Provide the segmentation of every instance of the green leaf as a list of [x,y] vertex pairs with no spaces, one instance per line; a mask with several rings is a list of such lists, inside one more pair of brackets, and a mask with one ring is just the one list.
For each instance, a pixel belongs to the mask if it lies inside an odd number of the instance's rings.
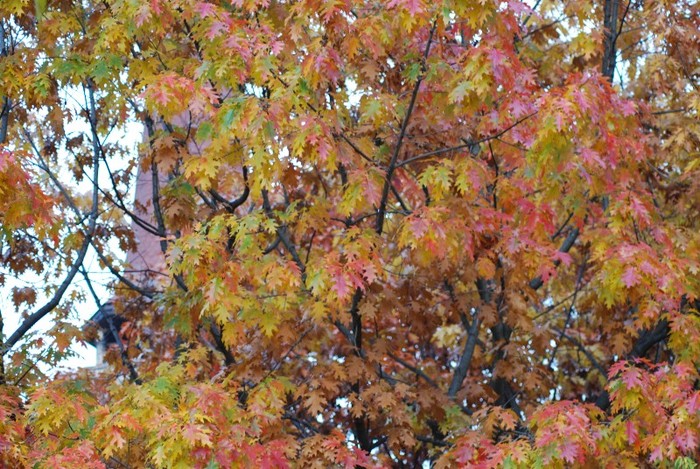
[[37,21],[40,21],[43,17],[47,9],[47,0],[34,0],[35,11],[35,15],[37,19]]

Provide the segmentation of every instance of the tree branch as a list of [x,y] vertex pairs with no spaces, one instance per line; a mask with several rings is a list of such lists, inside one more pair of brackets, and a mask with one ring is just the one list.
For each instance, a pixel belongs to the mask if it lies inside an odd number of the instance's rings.
[[603,377],[607,380],[607,372],[597,360],[593,354],[577,339],[565,333],[565,331],[557,328],[552,329],[558,333],[560,337],[565,339],[575,346],[578,350],[582,352],[595,368],[600,372]]
[[[2,96],[2,106],[0,110],[0,144],[6,143],[9,120],[9,114],[11,107],[11,100],[6,96]],[[6,38],[5,21],[0,19],[0,57],[7,57],[8,53],[8,49],[6,45]]]
[[471,322],[471,326],[468,330],[467,338],[458,366],[455,370],[448,392],[448,397],[452,399],[456,397],[457,392],[461,389],[463,381],[468,372],[478,336],[478,332],[480,324],[480,320],[476,313]]
[[[389,193],[392,182],[393,173],[397,167],[397,161],[406,133],[407,129],[417,98],[420,86],[423,80],[422,73],[417,80],[413,90],[410,102],[402,123],[397,142],[387,170],[378,211],[375,230],[378,234],[382,233]],[[437,26],[437,22],[433,22],[423,56],[423,61],[427,61],[433,37]]]
[[[132,362],[128,356],[128,354],[118,330],[116,328],[113,321],[113,315],[104,314],[107,321],[112,335],[114,336],[119,349],[123,365],[127,368],[129,372],[130,380],[136,384],[140,385],[142,382]],[[97,307],[98,311],[102,309],[104,305],[101,302],[92,284],[87,271],[83,265],[81,265],[80,270],[83,277]]]
[[420,369],[412,365],[390,352],[388,352],[388,356],[427,382],[431,386],[434,388],[439,389],[439,385],[430,377],[426,373]]
[[605,0],[604,9],[604,19],[603,23],[604,31],[604,52],[601,66],[602,74],[612,82],[614,75],[616,56],[617,25],[619,6],[619,0]]
[[246,201],[250,193],[248,182],[248,171],[247,166],[243,165],[242,173],[245,185],[243,192],[239,197],[235,199],[230,201],[213,189],[209,191],[210,193],[218,202],[223,203],[227,210],[232,213],[240,206]]
[[435,150],[418,155],[404,160],[395,165],[398,168],[410,164],[416,161],[418,161],[445,153],[467,148],[471,148],[482,143],[499,138],[512,129],[526,120],[534,116],[537,112],[537,111],[519,119],[509,126],[495,134],[473,141],[463,139],[464,143],[456,146]]
[[[665,340],[670,332],[670,327],[667,319],[661,319],[653,329],[648,329],[641,331],[630,352],[626,358],[630,359],[643,357],[653,346]],[[610,405],[610,397],[607,390],[603,390],[596,400],[596,405],[603,410],[607,410]]]
[[[277,228],[277,234],[282,243],[291,256],[293,260],[300,270],[301,273],[302,283],[305,287],[306,281],[306,270],[305,265],[301,259],[295,247],[289,238],[287,226],[283,224]],[[268,192],[266,189],[262,189],[263,207],[268,217],[273,218],[273,214],[269,199]]]
[[40,308],[26,318],[10,336],[5,342],[0,349],[0,357],[4,356],[7,352],[15,346],[35,324],[58,306],[65,293],[66,293],[84,260],[89,247],[97,225],[98,205],[99,200],[98,195],[97,182],[99,178],[99,151],[95,149],[95,143],[93,143],[93,176],[92,207],[90,212],[88,229],[77,256],[72,265],[68,273],[49,301]]
[[[167,252],[167,233],[160,203],[159,186],[159,173],[157,164],[154,153],[151,160],[152,186],[152,203],[158,230],[158,233],[161,238],[160,243],[161,252],[165,255]],[[148,134],[149,146],[153,149],[153,139],[155,135],[155,128],[152,118],[146,114],[145,121]],[[179,288],[185,292],[189,291],[181,274],[174,274],[174,279]]]
[[[577,227],[571,230],[559,249],[559,251],[563,253],[567,253],[570,251],[579,235],[579,231]],[[541,276],[537,276],[530,281],[529,285],[533,290],[537,290],[543,286],[544,282]],[[561,263],[558,259],[554,264],[557,266]]]

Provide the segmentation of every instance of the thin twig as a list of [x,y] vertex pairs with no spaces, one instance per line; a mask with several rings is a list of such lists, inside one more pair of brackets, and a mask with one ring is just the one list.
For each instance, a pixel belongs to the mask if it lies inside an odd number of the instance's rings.
[[388,356],[427,382],[428,384],[437,389],[439,388],[439,385],[430,377],[424,372],[420,369],[412,365],[390,352],[389,351]]
[[487,142],[491,140],[497,139],[521,123],[537,114],[537,110],[535,112],[523,117],[504,129],[495,134],[473,141],[464,140],[464,143],[456,146],[436,150],[424,153],[407,159],[397,163],[396,167],[398,168],[412,163],[421,160],[434,156],[449,152],[467,148],[471,148],[476,145]]

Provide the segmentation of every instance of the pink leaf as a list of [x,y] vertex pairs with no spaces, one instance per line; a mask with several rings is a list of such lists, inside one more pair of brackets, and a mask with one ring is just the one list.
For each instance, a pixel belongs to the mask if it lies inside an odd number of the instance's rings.
[[428,230],[429,226],[426,220],[420,217],[415,216],[410,218],[410,225],[413,236],[417,239],[422,238]]
[[700,410],[700,391],[696,391],[689,397],[687,402],[686,407],[689,413],[693,414]]
[[646,207],[643,202],[636,197],[631,197],[631,205],[634,212],[637,216],[639,220],[648,223],[650,220],[649,213]]
[[562,458],[569,463],[575,462],[579,451],[578,445],[571,441],[569,441],[560,447],[560,453]]
[[205,2],[198,2],[195,7],[195,11],[200,15],[200,17],[204,18],[215,15],[216,9],[215,5],[211,3]]
[[627,117],[633,115],[636,111],[636,107],[634,102],[630,100],[626,100],[622,102],[621,109],[623,116]]
[[600,154],[591,149],[585,148],[580,151],[581,157],[586,164],[590,164],[595,163],[602,168],[605,168],[606,165],[604,161],[601,157]]
[[336,293],[339,299],[345,298],[350,291],[350,287],[347,282],[343,273],[338,271],[338,275],[334,276],[334,284],[332,288]]
[[637,441],[638,437],[638,429],[632,421],[633,420],[627,420],[626,425],[626,430],[628,441],[629,444],[632,445]]
[[402,7],[408,10],[412,15],[416,15],[416,14],[421,12],[424,8],[422,4],[421,0],[391,0],[387,5],[388,8]]
[[364,194],[367,201],[368,202],[373,205],[378,206],[381,200],[381,189],[372,178],[368,177],[365,179],[364,190]]
[[677,443],[679,448],[685,453],[689,453],[697,448],[698,442],[697,435],[690,429],[686,429],[674,437],[674,441]]
[[563,265],[568,266],[572,263],[572,256],[567,253],[562,252],[557,250],[553,256],[553,261],[558,262],[565,264]]
[[519,118],[527,114],[531,107],[528,103],[523,100],[518,99],[514,99],[514,100],[510,102],[509,107],[512,114],[514,118]]
[[657,271],[657,269],[652,266],[649,262],[645,260],[645,261],[642,262],[640,266],[640,270],[644,273],[651,275],[655,275]]
[[629,288],[634,286],[638,284],[640,280],[636,272],[635,268],[631,267],[627,268],[622,276],[622,280],[625,285]]
[[624,372],[622,376],[622,380],[627,388],[628,389],[632,389],[636,387],[642,387],[643,382],[640,370],[634,367],[628,369]]
[[363,267],[362,272],[363,270],[363,275],[367,282],[369,284],[373,283],[377,278],[377,272],[375,266],[371,263],[366,263]]
[[214,21],[211,25],[207,32],[206,36],[208,40],[212,40],[219,36],[223,36],[227,33],[229,29],[228,25],[221,21]]
[[515,14],[533,14],[533,10],[525,2],[517,1],[512,1],[507,2],[509,7]]
[[651,453],[649,458],[651,462],[660,461],[663,459],[663,449],[662,445],[658,445]]

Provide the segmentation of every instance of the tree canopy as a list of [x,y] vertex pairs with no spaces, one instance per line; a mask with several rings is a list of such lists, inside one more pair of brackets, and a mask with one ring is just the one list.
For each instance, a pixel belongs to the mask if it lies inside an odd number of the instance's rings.
[[[1,0],[0,7],[0,283],[4,303],[0,318],[0,465],[4,467],[207,467],[695,467],[700,455],[700,5],[694,0],[471,1],[457,0]],[[87,341],[96,331],[77,322],[109,301],[120,319],[105,370],[55,371],[76,341]],[[134,257],[151,239],[158,261],[147,266]],[[137,150],[126,129],[136,126],[145,134]],[[141,190],[150,200],[130,201]]]

